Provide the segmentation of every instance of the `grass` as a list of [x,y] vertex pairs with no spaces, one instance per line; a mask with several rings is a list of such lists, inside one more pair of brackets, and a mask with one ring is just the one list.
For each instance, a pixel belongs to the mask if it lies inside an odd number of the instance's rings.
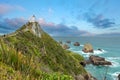
[[[74,79],[70,76],[58,73],[53,73],[49,74],[45,72],[43,72],[40,68],[39,69],[40,65],[38,62],[34,61],[35,56],[31,56],[30,60],[28,56],[24,56],[22,53],[18,52],[15,52],[17,51],[13,48],[8,47],[6,44],[4,44],[3,40],[0,40],[0,44],[1,42],[0,47],[1,45],[0,52],[1,52],[0,55],[0,66],[1,64],[0,68],[1,72],[0,73],[0,79],[5,80],[9,80],[11,78],[13,80],[21,79],[21,80],[25,79],[30,80],[36,79],[41,80],[70,80]],[[15,75],[16,74],[18,75]]]
[[[40,38],[34,35],[29,31],[24,32],[22,29],[25,29],[25,24],[23,27],[15,32],[15,35],[3,37],[0,38],[0,62],[3,67],[4,65],[6,69],[4,70],[6,71],[9,69],[11,69],[11,73],[13,71],[11,74],[15,79],[12,80],[17,80],[17,78],[20,78],[20,80],[73,80],[75,75],[84,74],[86,74],[87,73],[85,69],[78,63],[83,60],[84,60],[84,58],[78,54],[74,53],[73,52],[64,50],[60,45],[60,44],[50,37],[47,33],[43,32]],[[2,72],[0,72],[1,79],[4,80],[9,80],[8,78],[4,79],[3,76]],[[17,76],[13,75],[16,74],[17,74]],[[8,74],[7,72],[6,75]]]

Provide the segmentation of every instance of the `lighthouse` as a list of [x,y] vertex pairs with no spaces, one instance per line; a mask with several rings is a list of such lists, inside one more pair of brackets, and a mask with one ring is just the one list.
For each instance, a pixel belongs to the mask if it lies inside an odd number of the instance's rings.
[[30,19],[29,22],[36,22],[36,19],[34,14]]
[[29,18],[28,23],[27,22],[25,26],[27,27],[23,30],[25,31],[29,31],[35,35],[39,37],[41,37],[41,35],[43,32],[43,31],[41,27],[37,21],[35,15],[33,15],[33,16]]

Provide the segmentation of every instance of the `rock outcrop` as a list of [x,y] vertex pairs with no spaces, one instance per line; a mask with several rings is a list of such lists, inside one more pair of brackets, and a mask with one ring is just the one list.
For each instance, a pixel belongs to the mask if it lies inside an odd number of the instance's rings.
[[67,44],[63,44],[62,47],[64,49],[69,49],[70,48]]
[[120,74],[118,74],[118,80],[120,80]]
[[92,45],[90,43],[86,43],[84,46],[83,50],[82,51],[86,53],[90,52],[93,53],[94,52],[93,49]]
[[106,59],[98,56],[91,55],[89,58],[89,60],[93,63],[91,64],[98,65],[112,65],[112,63],[108,61],[104,60]]
[[89,73],[86,73],[88,74],[84,76],[85,80],[98,80],[94,77]]
[[85,62],[87,61],[81,61],[80,64],[84,67],[85,67],[87,63]]
[[108,61],[105,60],[105,58],[93,55],[92,54],[89,58],[89,60],[83,61],[79,63],[84,67],[87,65],[85,64],[92,64],[97,66],[102,65],[112,65],[112,63]]
[[98,50],[100,51],[104,51],[103,50],[99,48]]
[[75,42],[74,45],[75,46],[80,46],[80,43],[79,42]]
[[87,73],[87,74],[83,76],[84,75],[79,75],[75,76],[75,80],[98,80],[89,73]]

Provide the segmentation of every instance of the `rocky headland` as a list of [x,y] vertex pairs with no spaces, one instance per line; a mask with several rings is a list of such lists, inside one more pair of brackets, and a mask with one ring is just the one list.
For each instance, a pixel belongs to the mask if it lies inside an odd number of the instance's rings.
[[[25,24],[19,29],[14,32],[10,34],[5,35],[0,37],[0,66],[1,64],[0,71],[0,80],[42,80],[95,80],[84,68],[79,62],[84,60],[84,58],[80,55],[76,53],[74,53],[68,50],[63,49],[61,45],[45,32],[44,32],[39,24],[35,19],[35,16],[31,16],[33,17]],[[65,44],[65,48],[69,48],[66,46]]]

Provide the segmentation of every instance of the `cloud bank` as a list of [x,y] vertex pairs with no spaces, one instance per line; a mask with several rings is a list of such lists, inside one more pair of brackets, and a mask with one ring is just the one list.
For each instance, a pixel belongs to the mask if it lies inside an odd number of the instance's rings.
[[6,18],[1,21],[0,22],[0,33],[2,34],[9,33],[14,31],[20,27],[24,24],[25,24],[26,20],[23,18],[16,18],[8,19],[10,18]]
[[[68,26],[64,24],[60,23],[62,24],[56,24],[52,22],[46,22],[45,19],[41,18],[40,18],[37,20],[41,26],[44,30],[45,31],[51,35],[52,36],[65,36],[69,37],[72,36],[76,37],[83,36],[120,36],[120,35],[119,31],[118,33],[105,33],[97,35],[84,30],[80,30],[76,27],[78,26]],[[27,20],[23,18],[16,18],[8,19],[10,18],[6,18],[1,21],[0,22],[0,34],[4,34],[12,32],[19,28],[28,21],[29,20]]]
[[[80,30],[76,27],[78,26],[68,26],[61,23],[62,24],[56,24],[52,22],[46,22],[43,18],[39,18],[41,19],[38,19],[38,21],[42,28],[48,33],[53,36],[89,36],[94,35],[89,32],[82,30]],[[0,32],[4,34],[7,33],[14,31],[20,27],[28,21],[23,18],[15,18],[11,19],[7,18],[5,20],[4,18],[2,22],[0,22]]]
[[115,23],[112,19],[106,18],[102,15],[104,14],[97,14],[88,12],[84,14],[84,17],[86,21],[94,25],[95,28],[103,29],[107,28],[114,27]]
[[82,30],[80,30],[76,27],[78,26],[68,26],[61,23],[62,24],[56,24],[51,22],[47,22],[43,19],[41,17],[38,21],[41,25],[44,30],[53,36],[89,36],[94,35],[89,32]]

